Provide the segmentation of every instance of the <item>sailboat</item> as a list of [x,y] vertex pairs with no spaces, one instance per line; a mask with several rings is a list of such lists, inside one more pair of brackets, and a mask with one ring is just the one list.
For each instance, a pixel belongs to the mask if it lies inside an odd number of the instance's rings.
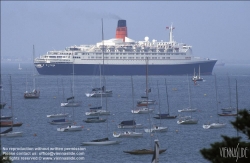
[[[169,127],[162,127],[162,126],[154,125],[154,126],[148,129],[144,129],[145,132],[151,132],[149,133],[160,132],[166,132],[168,128]],[[158,96],[159,102],[158,107],[159,105],[159,111],[161,115],[161,109],[160,100],[159,89],[158,82],[157,80],[157,84]],[[161,118],[160,120],[160,125],[161,125]]]
[[188,81],[188,86],[189,100],[189,107],[179,110],[177,111],[180,112],[194,112],[198,109],[195,108],[192,108],[191,99],[190,87],[189,80]]
[[134,121],[136,120],[125,120],[127,121],[122,121],[119,125],[118,123],[118,128],[123,129],[131,129],[135,128],[140,129],[138,128],[143,128],[143,125],[142,124],[138,124]]
[[[191,116],[182,116],[184,117],[180,117],[177,122],[177,124],[196,124],[198,123],[198,119],[196,119]],[[191,99],[191,95],[190,91],[189,80],[188,80],[188,84],[189,100],[189,107],[181,110],[178,110],[178,112],[193,112],[197,110],[196,108],[192,108]],[[188,79],[188,75],[187,74],[187,79]]]
[[8,120],[12,118],[12,116],[4,116],[2,114],[0,120]]
[[[64,132],[71,132],[78,131],[82,131],[82,128],[84,127],[75,125],[77,123],[73,121],[71,121],[71,123],[66,126],[59,126],[57,129],[57,131]],[[73,108],[73,120],[74,118],[74,106]]]
[[113,92],[111,91],[113,90],[106,90],[106,87],[104,86],[101,87],[101,80],[102,72],[101,67],[99,64],[100,76],[100,87],[96,88],[92,88],[92,91],[90,93],[86,93],[84,94],[88,97],[112,97]]
[[[121,142],[119,141],[113,140],[109,140],[109,138],[108,137],[104,137],[106,138],[97,139],[85,142],[82,142],[81,145],[92,145],[96,146],[109,145],[119,144]],[[102,21],[102,51],[103,63],[102,65],[104,66],[104,41],[103,26],[103,19]],[[103,82],[104,80],[104,86],[106,86],[105,77],[102,78],[104,78]],[[107,131],[105,132],[108,132],[108,121],[106,122],[107,124]],[[107,108],[107,96],[106,98],[106,110]],[[104,69],[104,67],[102,68]]]
[[203,78],[201,78],[200,73],[200,64],[199,66],[199,70],[198,77],[195,72],[195,67],[194,70],[194,75],[192,79],[194,81],[203,81]]
[[20,62],[19,65],[18,69],[21,70],[22,70],[21,65],[20,67]]
[[146,57],[146,100],[142,101],[141,100],[141,104],[146,104],[141,107],[137,107],[136,109],[131,110],[132,113],[137,114],[145,114],[150,113],[154,111],[154,109],[148,108],[148,106],[151,100],[148,99],[148,93],[151,92],[151,89],[148,89],[148,57]]
[[[40,97],[40,90],[36,89],[35,81],[35,77],[34,68],[33,69],[33,91],[29,92],[27,90],[27,76],[26,79],[26,92],[24,94],[24,98],[27,99],[35,99]],[[34,44],[33,47],[33,61],[34,59],[35,51]]]
[[227,110],[223,110],[222,113],[217,114],[220,116],[238,116],[238,97],[237,84],[237,79],[236,81],[236,105],[237,103],[236,110],[237,112],[235,113],[234,114],[231,110],[225,111]]
[[[70,114],[69,113],[65,113],[65,109],[64,108],[64,113],[59,113],[51,114],[47,115],[47,118],[53,118],[66,117]],[[59,96],[59,88],[58,86],[58,91],[57,96]],[[58,78],[57,80],[57,87],[58,85]],[[63,91],[64,93],[64,89],[63,87]],[[63,81],[62,82],[63,84]]]
[[101,123],[106,121],[108,119],[97,117],[91,117],[89,118],[85,119],[87,120],[83,120],[84,122],[89,123]]
[[[118,125],[118,128],[122,128],[121,129],[125,128],[128,129],[126,128],[134,129],[134,131],[130,131],[118,132],[113,132],[113,136],[118,138],[121,137],[142,137],[143,135],[144,134],[140,132],[136,132],[135,129],[141,128],[144,126],[141,124],[136,124],[135,119],[134,121],[134,117],[133,115],[133,120],[123,121]],[[134,96],[133,79],[131,75],[132,92],[132,107],[134,107]]]
[[[203,126],[204,129],[209,129],[220,128],[225,127],[226,124],[224,123],[219,122],[219,116],[217,115],[217,122],[205,124]],[[215,76],[215,83],[216,97],[216,105],[217,113],[218,115],[218,98],[217,91],[217,87],[216,74]]]
[[[102,109],[102,104],[103,94],[100,94],[101,100],[100,99],[101,103],[101,106],[94,107],[88,108],[90,109],[89,111],[85,113],[85,115],[90,116],[97,116],[106,115],[110,115],[110,112],[106,110]],[[102,70],[101,65],[99,65],[100,77],[100,87],[102,84]],[[100,123],[102,121],[101,119]],[[109,96],[104,96],[107,97]],[[92,120],[94,119],[89,119]],[[97,120],[96,118],[95,120]],[[104,86],[103,87],[104,89]]]
[[65,119],[66,118],[61,118],[63,119],[59,119],[53,120],[47,123],[49,123],[53,125],[63,125],[72,124],[73,122],[73,121]]
[[198,123],[198,119],[195,119],[191,116],[183,116],[185,117],[180,117],[177,122],[177,124],[197,124]]
[[13,132],[13,127],[14,123],[13,120],[14,122],[13,118],[14,119],[13,113],[13,109],[12,94],[12,84],[11,75],[10,78],[10,88],[11,104],[11,109],[12,119],[10,128],[0,133],[0,136],[3,137],[19,137],[23,135],[23,133],[21,132]]
[[72,62],[73,72],[73,76],[72,74],[73,78],[73,84],[70,86],[72,86],[71,88],[72,96],[68,98],[67,97],[67,102],[62,102],[61,105],[63,107],[78,107],[80,106],[82,102],[80,101],[75,101],[74,90],[74,60],[75,62],[74,57]]
[[86,112],[85,115],[90,116],[97,116],[106,115],[110,115],[110,111],[109,111],[102,109],[102,106],[98,107],[94,107],[90,108],[89,107],[90,111]]
[[237,108],[233,108],[231,104],[231,94],[230,83],[230,79],[228,75],[228,80],[229,92],[229,96],[230,106],[227,108],[222,108],[221,110],[224,112],[229,112],[237,110],[235,109]]
[[[137,155],[152,154],[154,154],[154,150],[150,149],[145,149],[146,148],[142,149],[138,149],[126,151],[122,151],[125,153],[127,153]],[[150,133],[154,131],[155,131],[157,130],[152,130],[151,123],[150,121],[150,128],[148,129],[143,130],[148,133]],[[148,70],[146,65],[146,96],[148,95],[147,92],[148,94],[147,83],[147,76],[148,72],[147,74]],[[159,149],[159,152],[160,154],[166,151],[166,149]],[[149,121],[151,119],[150,114],[150,112],[148,112],[149,117]],[[146,62],[148,63],[148,58],[146,58]],[[151,135],[150,136],[151,141],[150,139],[151,143],[152,142]]]
[[156,115],[158,116],[153,118],[157,119],[174,119],[178,116],[174,115],[171,116],[170,114],[169,107],[168,92],[167,88],[166,79],[165,79],[166,93],[167,99],[168,113],[164,114],[161,113]]
[[92,88],[92,91],[89,93],[84,94],[88,97],[102,97],[100,96],[105,97],[112,97],[112,92],[113,94],[112,90],[106,90],[106,87],[102,86],[101,88]]

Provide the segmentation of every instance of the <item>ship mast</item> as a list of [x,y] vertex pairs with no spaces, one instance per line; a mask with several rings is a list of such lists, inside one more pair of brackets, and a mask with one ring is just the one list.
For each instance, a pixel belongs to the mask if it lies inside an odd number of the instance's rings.
[[170,27],[167,27],[165,28],[170,30],[169,37],[169,42],[172,43],[173,41],[173,29],[174,29],[176,28],[172,26],[172,23]]

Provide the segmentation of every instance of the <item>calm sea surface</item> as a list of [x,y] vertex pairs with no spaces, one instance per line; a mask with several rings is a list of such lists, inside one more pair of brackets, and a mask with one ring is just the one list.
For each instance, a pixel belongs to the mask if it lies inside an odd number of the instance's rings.
[[[200,153],[200,149],[210,147],[211,143],[222,140],[221,135],[236,136],[236,131],[229,122],[235,119],[234,117],[220,117],[219,121],[227,123],[226,128],[206,130],[202,128],[203,123],[217,121],[217,117],[215,83],[214,75],[206,76],[201,76],[206,80],[195,86],[189,76],[192,106],[198,109],[198,112],[188,113],[178,113],[177,109],[182,109],[189,106],[189,98],[187,76],[148,76],[149,86],[152,91],[149,95],[151,99],[156,99],[158,104],[152,107],[156,109],[152,115],[144,114],[140,115],[131,113],[132,103],[132,97],[131,76],[106,76],[107,89],[113,90],[113,97],[103,98],[102,102],[103,108],[107,105],[107,109],[112,113],[108,118],[108,123],[90,124],[85,124],[82,120],[86,119],[85,112],[88,111],[90,106],[96,106],[101,105],[101,98],[87,98],[85,93],[90,92],[92,87],[99,87],[100,80],[98,76],[74,76],[74,90],[75,98],[82,101],[82,106],[74,108],[64,108],[60,107],[60,102],[64,101],[63,96],[64,91],[64,99],[72,95],[71,86],[72,76],[48,76],[36,75],[36,86],[40,89],[41,94],[39,99],[23,99],[23,92],[32,90],[32,65],[28,63],[21,64],[22,70],[18,70],[18,63],[2,63],[1,69],[3,90],[1,96],[2,100],[7,102],[7,106],[1,110],[1,115],[10,115],[12,111],[8,108],[10,105],[10,89],[9,74],[12,78],[13,96],[13,111],[16,122],[22,122],[23,126],[14,128],[14,131],[19,131],[23,132],[23,137],[11,138],[1,138],[1,146],[7,148],[14,147],[18,148],[22,147],[37,148],[39,147],[50,149],[45,151],[40,150],[31,152],[36,152],[33,157],[38,157],[40,152],[55,152],[51,148],[59,147],[62,148],[86,148],[84,156],[85,160],[81,161],[73,161],[69,160],[63,162],[75,162],[98,163],[114,162],[129,163],[140,163],[151,162],[152,155],[146,155],[140,156],[127,154],[122,151],[128,150],[148,148],[152,147],[154,139],[159,138],[160,148],[167,148],[166,152],[160,155],[160,162],[183,163],[193,162],[198,163],[207,162]],[[231,92],[232,107],[236,107],[236,78],[238,83],[238,89],[239,99],[238,104],[239,108],[250,108],[250,65],[227,65],[223,67],[215,67],[213,73],[216,73],[217,79],[219,109],[230,106],[229,89]],[[114,138],[111,134],[115,131],[126,131],[116,128],[121,121],[134,119],[139,123],[149,128],[150,124],[160,124],[168,127],[168,131],[164,133],[147,134],[143,129],[137,130],[143,132],[144,134],[142,138]],[[77,125],[83,126],[83,130],[78,132],[57,132],[57,126],[47,123],[53,119],[46,118],[46,115],[56,113],[63,112],[64,110],[71,115],[68,119],[73,119]],[[169,98],[170,112],[171,115],[191,115],[199,120],[198,124],[190,125],[177,125],[177,119],[161,120],[162,121],[151,118],[160,111],[163,113],[167,112],[165,78],[167,82]],[[107,136],[113,140],[120,140],[121,144],[106,146],[81,146],[81,142],[105,137]],[[135,97],[134,102],[144,94],[145,88],[145,76],[133,76]],[[21,161],[24,162],[60,162],[58,161],[47,161]],[[158,98],[157,87],[157,80],[159,84],[160,99]],[[228,85],[228,75],[230,78],[230,89]],[[18,150],[15,154],[18,152],[29,152],[26,150],[22,151]],[[243,139],[247,139],[243,134]],[[27,157],[32,157],[29,153]],[[7,128],[1,128],[2,131]]]

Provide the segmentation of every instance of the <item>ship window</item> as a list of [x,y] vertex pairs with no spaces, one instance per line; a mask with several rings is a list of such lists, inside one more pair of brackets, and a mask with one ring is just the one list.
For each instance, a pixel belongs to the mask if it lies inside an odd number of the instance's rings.
[[49,56],[49,58],[56,58],[56,56]]
[[144,57],[141,57],[141,59],[144,59]]

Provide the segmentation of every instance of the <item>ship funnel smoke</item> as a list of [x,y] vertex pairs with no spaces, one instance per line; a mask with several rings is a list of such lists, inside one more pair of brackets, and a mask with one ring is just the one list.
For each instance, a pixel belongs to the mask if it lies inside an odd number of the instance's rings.
[[116,38],[121,39],[123,39],[123,43],[125,41],[125,37],[127,37],[127,33],[126,20],[118,20],[118,23],[116,31]]

